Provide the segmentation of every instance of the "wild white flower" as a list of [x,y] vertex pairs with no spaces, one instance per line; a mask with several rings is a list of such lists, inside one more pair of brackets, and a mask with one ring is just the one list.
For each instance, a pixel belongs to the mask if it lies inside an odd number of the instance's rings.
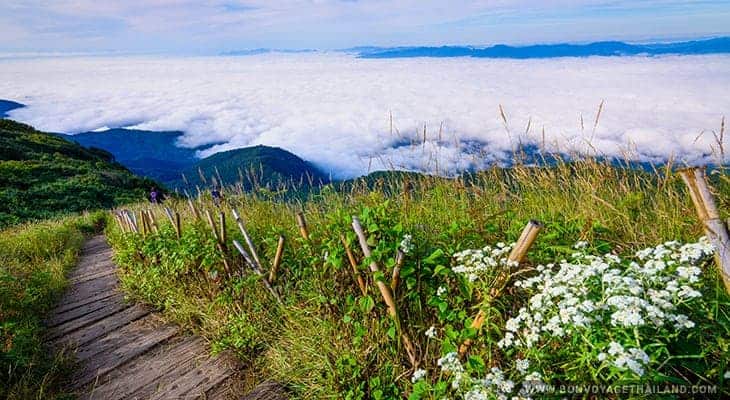
[[477,387],[472,389],[467,392],[463,395],[464,400],[488,400],[490,397],[490,393],[483,388],[481,387]]
[[[707,238],[701,238],[697,243],[681,244],[673,240],[636,252],[634,259],[624,259],[614,254],[600,255],[587,254],[588,243],[576,243],[576,253],[569,259],[534,267],[537,275],[523,277],[513,285],[528,294],[527,300],[515,315],[507,316],[504,328],[504,335],[497,343],[501,349],[517,348],[519,354],[536,354],[525,350],[551,342],[571,341],[583,337],[599,336],[615,339],[597,353],[595,361],[640,376],[644,375],[652,363],[651,357],[640,347],[646,345],[629,338],[636,329],[682,330],[695,328],[695,323],[681,311],[693,307],[702,295],[702,263],[714,251]],[[531,393],[528,376],[519,381],[519,376],[527,373],[533,360],[528,357],[512,359],[506,366],[509,375],[498,368],[492,370],[482,379],[472,377],[465,373],[456,353],[450,353],[438,360],[442,370],[450,373],[452,386],[461,397],[480,398],[485,395],[491,398],[523,397]],[[455,264],[453,271],[473,281],[481,279],[496,268],[509,268],[508,255],[514,245],[486,246],[481,249],[467,250],[454,254]],[[507,377],[515,378],[522,388],[514,395],[515,383]],[[538,373],[534,378],[537,384],[547,387]]]
[[447,288],[443,286],[439,286],[436,293],[438,297],[439,296],[440,297],[446,293],[447,293]]
[[409,234],[405,234],[399,246],[400,250],[405,254],[407,254],[414,250],[414,246],[412,242],[412,235]]
[[450,352],[445,355],[438,360],[437,361],[437,365],[440,366],[443,371],[452,373],[456,374],[459,373],[463,373],[464,370],[462,365],[456,352]]
[[432,339],[436,337],[437,333],[435,326],[431,326],[425,333],[425,336]]
[[585,241],[579,241],[575,243],[573,247],[576,249],[584,249],[588,247],[589,243]]
[[465,275],[471,283],[480,278],[494,272],[496,267],[509,268],[515,266],[515,262],[508,259],[509,254],[515,244],[507,245],[503,243],[498,243],[503,247],[497,246],[496,247],[486,246],[481,249],[470,249],[455,253],[453,256],[457,264],[452,269],[455,273]]
[[416,370],[415,370],[411,378],[412,383],[414,383],[422,379],[427,376],[427,371],[423,369],[418,369]]
[[526,373],[530,365],[530,364],[529,360],[525,359],[517,359],[515,363],[516,368],[519,372],[524,373]]
[[730,379],[730,371],[726,371],[723,377],[725,378],[723,379]]

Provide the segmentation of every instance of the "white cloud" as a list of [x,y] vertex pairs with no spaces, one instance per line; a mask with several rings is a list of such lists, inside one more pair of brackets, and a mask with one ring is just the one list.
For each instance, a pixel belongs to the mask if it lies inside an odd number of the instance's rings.
[[[558,59],[540,60],[428,59],[364,60],[340,54],[275,54],[247,57],[74,57],[26,59],[0,59],[0,97],[22,102],[30,106],[12,112],[12,117],[49,131],[78,132],[109,126],[134,126],[148,130],[185,130],[183,145],[190,146],[225,141],[211,151],[261,144],[283,147],[341,176],[352,176],[385,166],[447,170],[485,164],[513,146],[517,141],[541,143],[543,125],[548,148],[588,150],[587,141],[607,155],[619,156],[628,149],[636,150],[640,159],[651,160],[676,156],[689,163],[707,162],[712,136],[710,132],[694,142],[700,132],[719,129],[721,116],[730,114],[730,74],[730,56],[701,56]],[[597,130],[593,131],[593,122],[600,101],[606,100]],[[500,117],[500,103],[508,116],[509,134]],[[389,114],[392,110],[397,133],[389,133]],[[427,144],[422,146],[423,124],[427,124]],[[530,133],[523,133],[530,119]],[[585,129],[579,128],[582,113]],[[442,121],[441,142],[437,139]]]

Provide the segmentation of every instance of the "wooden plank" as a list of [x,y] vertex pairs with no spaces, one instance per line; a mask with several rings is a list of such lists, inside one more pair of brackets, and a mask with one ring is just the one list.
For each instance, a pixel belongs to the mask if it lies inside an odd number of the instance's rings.
[[90,297],[96,296],[104,292],[113,292],[113,290],[118,284],[118,279],[114,276],[108,276],[106,277],[98,278],[92,281],[85,282],[77,286],[72,288],[63,295],[58,304],[61,305],[68,303],[77,302]]
[[92,358],[99,354],[105,354],[118,348],[126,346],[131,343],[144,341],[146,337],[152,334],[157,330],[165,328],[170,325],[165,324],[161,319],[153,314],[132,322],[106,335],[88,343],[76,350],[75,358],[80,361],[84,361]]
[[80,388],[90,383],[106,374],[116,368],[146,352],[160,343],[174,336],[178,332],[178,328],[172,325],[167,325],[154,330],[140,340],[120,346],[108,352],[98,354],[85,362],[82,369],[74,373],[71,378],[72,382],[71,388]]
[[100,308],[92,311],[75,319],[66,322],[52,328],[48,329],[45,336],[46,340],[50,340],[61,337],[67,334],[92,324],[95,322],[105,319],[131,306],[131,305],[125,303],[123,297],[121,298],[117,298],[117,301],[112,301]]
[[201,354],[196,354],[189,360],[178,365],[168,373],[152,382],[138,389],[126,398],[130,399],[150,399],[150,398],[166,388],[174,385],[184,376],[192,370],[196,368],[202,363],[209,359],[209,356],[206,351]]
[[116,269],[116,266],[111,258],[113,254],[111,250],[97,256],[88,257],[84,256],[80,258],[77,264],[77,267],[71,271],[68,276],[72,277],[96,271],[111,269]]
[[[163,344],[132,360],[120,367],[108,373],[103,381],[98,382],[89,393],[82,397],[82,400],[122,398],[126,398],[148,386],[154,386],[154,384],[163,380],[165,376],[179,368],[187,366],[191,370],[193,366],[193,359],[207,354],[204,341],[199,337],[178,337],[170,339],[170,343]],[[135,394],[136,399],[142,397]]]
[[72,346],[81,346],[109,333],[131,322],[143,317],[151,312],[150,308],[139,305],[134,305],[108,317],[83,328],[77,330],[63,337],[56,339],[49,344],[53,347],[57,347],[65,345]]
[[98,301],[93,302],[71,309],[61,312],[53,312],[49,318],[45,322],[46,328],[51,328],[61,324],[78,318],[109,305],[115,303],[123,302],[125,296],[119,292],[107,297],[104,297]]
[[112,296],[114,296],[118,293],[114,291],[109,291],[105,292],[102,292],[92,296],[84,298],[80,300],[58,304],[49,314],[56,314],[66,312],[73,309],[92,303],[99,301]]
[[183,375],[172,384],[161,388],[150,400],[180,399],[183,398],[190,399],[203,397],[210,390],[222,382],[235,372],[236,363],[229,353],[225,353],[209,359],[196,368]]
[[267,381],[258,385],[250,392],[244,396],[241,400],[285,400],[289,399],[289,393],[285,386],[277,382],[271,381]]
[[244,382],[243,373],[239,371],[231,375],[222,382],[207,392],[206,391],[205,400],[219,400],[240,399],[242,394],[247,392],[249,389]]
[[116,269],[104,269],[99,271],[81,275],[77,277],[70,277],[68,281],[69,285],[73,285],[100,278],[116,274]]
[[77,283],[70,287],[67,291],[64,297],[71,296],[81,293],[86,292],[91,292],[97,290],[106,289],[114,286],[119,282],[118,278],[114,275],[108,275]]

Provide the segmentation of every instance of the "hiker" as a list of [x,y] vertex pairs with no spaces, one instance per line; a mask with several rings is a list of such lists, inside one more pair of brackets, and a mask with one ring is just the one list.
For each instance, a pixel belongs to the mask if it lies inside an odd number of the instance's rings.
[[222,195],[216,186],[211,189],[211,196],[216,207],[220,207],[220,203],[222,198]]
[[153,187],[150,192],[149,199],[151,203],[158,204],[162,204],[163,200],[162,199],[162,194],[158,191],[156,187]]

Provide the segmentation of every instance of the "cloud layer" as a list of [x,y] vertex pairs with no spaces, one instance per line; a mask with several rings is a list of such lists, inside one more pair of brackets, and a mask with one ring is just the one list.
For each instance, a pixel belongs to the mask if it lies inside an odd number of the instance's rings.
[[[363,60],[337,53],[275,54],[246,57],[85,57],[0,59],[0,97],[21,102],[30,107],[13,111],[12,117],[48,131],[75,133],[105,127],[131,126],[142,129],[184,131],[183,147],[224,142],[201,155],[256,144],[279,146],[308,159],[338,177],[347,177],[386,167],[447,172],[486,165],[521,143],[533,143],[549,150],[598,152],[610,156],[621,156],[628,152],[637,159],[658,161],[672,156],[691,164],[711,161],[712,130],[719,131],[722,115],[730,115],[730,56],[629,57],[537,60],[434,59]],[[605,102],[595,131],[593,127],[600,102]],[[506,126],[501,116],[500,104],[508,121]]]

